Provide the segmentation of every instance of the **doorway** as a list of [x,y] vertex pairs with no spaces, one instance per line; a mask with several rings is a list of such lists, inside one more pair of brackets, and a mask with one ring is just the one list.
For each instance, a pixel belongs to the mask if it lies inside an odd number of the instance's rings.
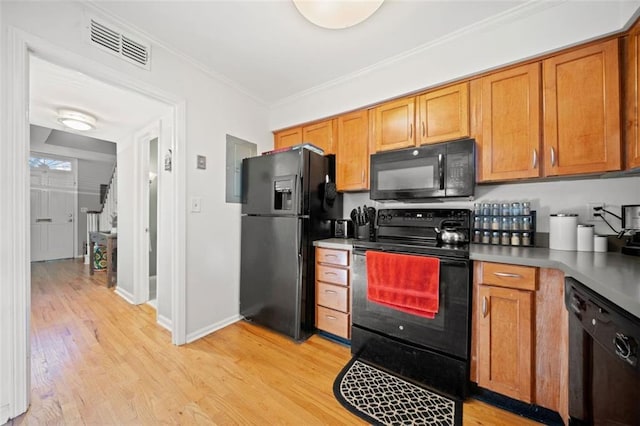
[[[0,298],[12,306],[11,312],[1,314],[0,333],[3,337],[0,347],[13,349],[2,352],[1,374],[4,379],[0,385],[0,393],[12,396],[10,405],[1,407],[2,412],[13,418],[28,408],[30,384],[30,352],[29,337],[30,287],[29,170],[27,162],[29,151],[29,95],[30,91],[29,64],[30,55],[36,55],[52,62],[63,64],[69,68],[78,71],[78,75],[90,75],[118,88],[140,94],[164,104],[168,114],[157,119],[166,120],[173,156],[172,161],[173,169],[166,178],[171,184],[172,196],[167,198],[169,216],[165,220],[171,224],[167,244],[170,272],[167,278],[171,290],[172,340],[173,344],[182,344],[186,342],[185,316],[185,258],[186,200],[183,195],[186,191],[186,162],[185,158],[186,128],[185,101],[117,70],[89,61],[79,55],[63,50],[47,41],[30,35],[14,28],[8,28],[6,71],[3,76],[3,87],[8,107],[2,117],[5,139],[0,147],[0,164],[3,178],[1,182],[5,201],[0,207],[0,233],[5,241],[6,255],[0,256],[0,269],[3,281],[10,284],[0,287]],[[119,221],[118,232],[122,231]]]
[[156,137],[149,142],[149,220],[148,224],[149,236],[149,302],[155,309],[157,306],[157,264],[158,258],[157,254],[158,210],[158,163],[158,138]]

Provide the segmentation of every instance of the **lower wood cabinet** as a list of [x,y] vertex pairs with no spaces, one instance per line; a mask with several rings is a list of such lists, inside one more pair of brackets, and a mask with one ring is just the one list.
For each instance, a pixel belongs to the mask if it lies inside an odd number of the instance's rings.
[[471,380],[481,387],[524,402],[538,405],[557,412],[566,420],[568,416],[568,314],[564,306],[564,275],[560,270],[487,262],[475,262],[472,315]]
[[349,250],[332,249],[316,247],[316,270],[315,275],[316,303],[316,328],[346,339],[350,339],[351,319],[350,315],[351,307],[350,262],[351,254]]

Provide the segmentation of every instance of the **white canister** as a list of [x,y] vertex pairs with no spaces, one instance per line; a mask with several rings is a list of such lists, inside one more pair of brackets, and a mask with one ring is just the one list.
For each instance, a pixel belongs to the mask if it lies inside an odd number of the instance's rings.
[[550,214],[549,249],[560,250],[575,251],[577,248],[577,229],[578,215],[570,213],[564,213],[560,214]]
[[593,240],[594,238],[594,251],[597,252],[607,252],[608,244],[608,240],[607,236],[603,235],[594,235]]
[[594,226],[589,224],[579,224],[577,227],[577,251],[589,252],[593,251],[594,245]]

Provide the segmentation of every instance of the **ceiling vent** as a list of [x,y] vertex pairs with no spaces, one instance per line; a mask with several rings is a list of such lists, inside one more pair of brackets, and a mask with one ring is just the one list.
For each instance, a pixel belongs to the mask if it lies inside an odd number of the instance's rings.
[[129,62],[142,67],[148,70],[150,69],[150,44],[138,40],[134,40],[130,37],[123,34],[120,30],[113,26],[108,26],[90,17],[89,29],[88,34],[90,43],[101,48],[101,49],[119,57]]

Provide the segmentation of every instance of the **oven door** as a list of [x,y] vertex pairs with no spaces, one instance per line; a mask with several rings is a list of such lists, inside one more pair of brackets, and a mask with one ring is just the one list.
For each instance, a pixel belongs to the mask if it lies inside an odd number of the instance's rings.
[[467,259],[440,257],[439,311],[432,320],[400,311],[367,300],[367,276],[365,251],[355,250],[354,257],[352,288],[352,319],[353,325],[412,344],[417,345],[465,360],[469,360],[470,333],[471,261]]

